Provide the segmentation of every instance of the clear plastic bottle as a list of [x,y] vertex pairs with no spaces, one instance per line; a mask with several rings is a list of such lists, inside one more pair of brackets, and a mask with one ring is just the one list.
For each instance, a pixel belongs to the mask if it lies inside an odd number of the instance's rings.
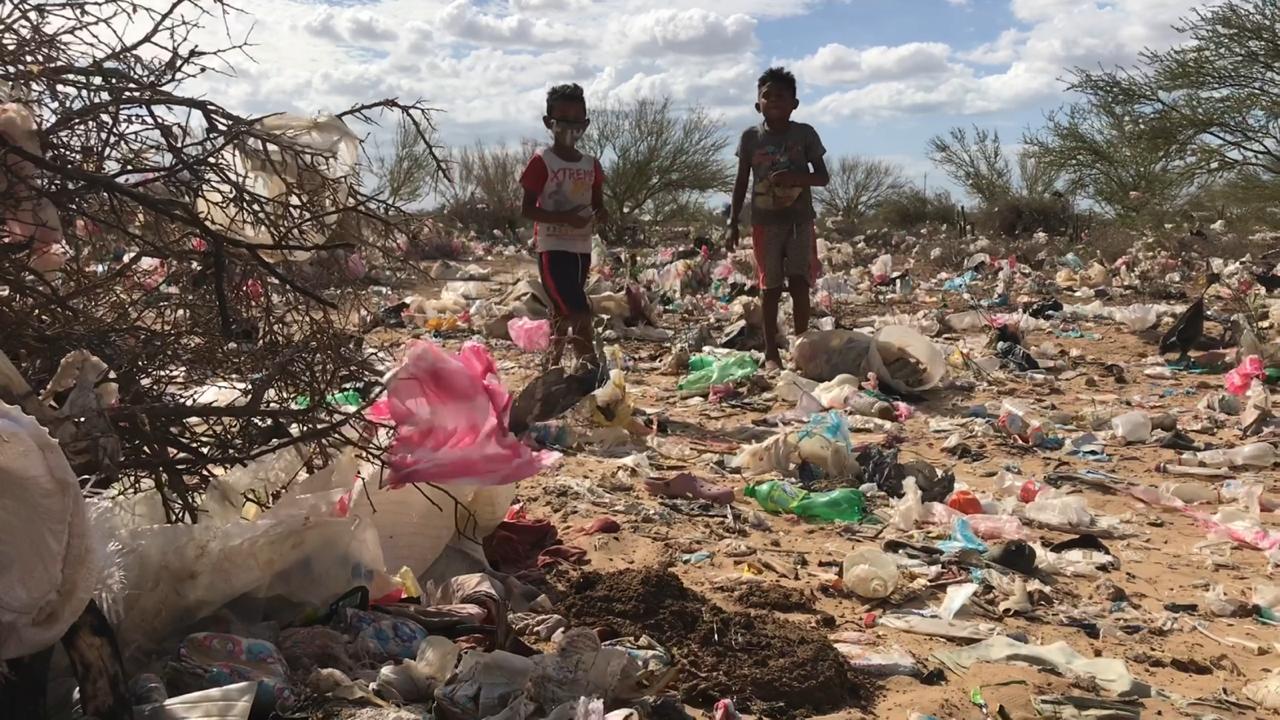
[[1200,452],[1188,452],[1179,457],[1179,464],[1185,466],[1221,468],[1226,467],[1269,467],[1277,461],[1277,453],[1275,447],[1268,443],[1254,443],[1226,450],[1211,450]]
[[868,599],[880,599],[889,596],[897,586],[900,572],[896,562],[891,556],[876,548],[861,548],[846,556],[842,564],[842,581],[846,590]]

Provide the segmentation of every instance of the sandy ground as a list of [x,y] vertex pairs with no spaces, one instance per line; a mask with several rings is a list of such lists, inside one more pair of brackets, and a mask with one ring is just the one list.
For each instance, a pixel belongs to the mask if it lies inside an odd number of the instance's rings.
[[[743,522],[756,505],[741,495],[747,479],[721,471],[711,464],[746,440],[768,436],[750,422],[764,414],[677,397],[677,377],[659,371],[671,348],[663,344],[627,341],[621,345],[634,366],[626,380],[637,407],[680,421],[648,456],[659,476],[686,469],[735,488],[734,524],[727,517],[693,516],[662,507],[616,459],[645,447],[606,453],[584,452],[568,455],[560,466],[518,486],[529,515],[551,519],[564,534],[606,514],[621,522],[622,532],[575,540],[589,551],[591,571],[668,564],[686,584],[731,610],[739,607],[733,596],[745,586],[743,565],[762,566],[765,583],[797,589],[837,623],[820,631],[864,631],[865,601],[821,591],[848,552],[902,535],[891,529],[873,540],[874,527],[851,530],[769,516],[767,530],[753,529]],[[1131,674],[1150,685],[1185,698],[1211,698],[1222,691],[1240,699],[1242,686],[1276,668],[1280,630],[1246,619],[1213,618],[1204,608],[1208,582],[1225,586],[1228,597],[1250,599],[1255,582],[1267,581],[1265,557],[1255,550],[1221,545],[1211,547],[1217,566],[1199,546],[1206,541],[1205,531],[1180,512],[1147,506],[1127,495],[1082,489],[1092,513],[1121,519],[1130,538],[1104,540],[1122,564],[1104,577],[1128,593],[1133,613],[1109,618],[1096,579],[1059,577],[1047,603],[1037,606],[1038,619],[991,619],[965,611],[958,617],[1002,624],[1006,632],[1023,631],[1034,644],[1064,641],[1084,655],[1126,659]],[[1136,408],[1174,414],[1185,429],[1204,413],[1195,409],[1201,395],[1222,389],[1221,375],[1181,375],[1170,381],[1143,378],[1141,363],[1155,348],[1118,324],[1082,322],[1080,329],[1101,339],[1065,339],[1048,332],[1028,333],[1027,346],[1049,341],[1077,354],[1070,361],[1079,376],[1037,388],[1015,378],[1003,383],[980,382],[975,390],[935,390],[905,425],[904,460],[914,455],[954,472],[958,482],[989,498],[996,472],[1012,465],[1025,477],[1042,478],[1048,470],[1095,469],[1151,486],[1182,479],[1156,473],[1156,462],[1175,460],[1176,452],[1153,446],[1108,447],[1111,462],[1095,462],[1017,446],[1002,436],[967,439],[986,459],[959,462],[941,450],[946,435],[929,432],[930,419],[963,417],[971,406],[1017,396],[1072,414],[1091,409],[1121,412]],[[962,676],[948,673],[945,685],[928,686],[906,676],[887,680],[872,708],[845,710],[831,717],[907,718],[913,710],[943,718],[982,718],[984,713],[968,701],[971,690],[980,687],[993,711],[1002,704],[1010,717],[1034,717],[1031,695],[1058,693],[1088,694],[1064,678],[1026,666],[980,663]],[[929,654],[954,645],[947,641],[872,627],[879,643],[907,648],[926,668],[940,667]],[[492,343],[506,382],[515,390],[532,377],[537,358],[521,354],[508,343]],[[1180,710],[1167,700],[1144,700],[1144,716],[1249,717],[1240,709],[1193,706]],[[1091,618],[1103,624],[1137,623],[1144,629],[1133,635],[1110,631],[1097,640],[1061,622],[1068,616]],[[1213,634],[1249,640],[1271,650],[1263,656],[1213,640],[1192,629],[1192,620],[1203,622]],[[1168,631],[1160,630],[1170,602],[1199,604],[1200,610],[1180,617]],[[841,327],[856,327],[855,319],[884,311],[883,307],[841,307]],[[1229,447],[1241,442],[1233,423],[1213,436],[1192,432],[1196,441],[1217,440]],[[945,528],[931,527],[912,533],[916,541],[930,544],[946,536]],[[700,550],[714,552],[713,560],[697,565],[680,564],[678,556]],[[1101,371],[1106,362],[1126,367],[1129,383],[1121,384]],[[1029,538],[1047,545],[1072,535],[1032,529]],[[936,607],[943,593],[934,590],[904,607]],[[1169,663],[1188,659],[1204,662],[1203,674],[1177,670]],[[785,617],[818,628],[820,613],[793,613]],[[1251,476],[1276,495],[1276,473],[1268,471]],[[771,392],[756,397],[774,411],[788,409]],[[855,432],[856,442],[876,442],[879,436]],[[1081,431],[1067,427],[1059,432],[1068,439]]]

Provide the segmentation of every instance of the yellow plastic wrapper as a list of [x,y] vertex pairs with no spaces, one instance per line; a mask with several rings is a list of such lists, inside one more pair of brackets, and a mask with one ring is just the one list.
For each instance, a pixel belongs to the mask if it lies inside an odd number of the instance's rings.
[[453,315],[438,315],[427,320],[425,324],[426,329],[433,331],[451,331],[459,328],[460,322],[457,316]]
[[630,423],[634,409],[628,397],[624,374],[621,370],[615,369],[610,371],[609,381],[586,398],[590,408],[593,422],[600,427],[627,427]]
[[403,589],[405,597],[410,598],[423,598],[423,593],[414,573],[408,566],[402,566],[398,573],[394,576]]

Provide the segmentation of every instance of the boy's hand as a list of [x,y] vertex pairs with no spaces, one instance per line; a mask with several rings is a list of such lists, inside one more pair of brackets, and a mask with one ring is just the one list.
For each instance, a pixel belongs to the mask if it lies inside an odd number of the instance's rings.
[[740,238],[740,231],[736,222],[727,228],[725,238],[725,243],[726,249],[729,253],[733,253],[736,249]]
[[576,229],[581,229],[586,227],[591,223],[592,215],[589,206],[585,205],[580,205],[565,212],[565,224]]
[[773,184],[780,186],[802,186],[808,184],[808,173],[802,173],[791,170],[780,170],[770,174],[770,179]]

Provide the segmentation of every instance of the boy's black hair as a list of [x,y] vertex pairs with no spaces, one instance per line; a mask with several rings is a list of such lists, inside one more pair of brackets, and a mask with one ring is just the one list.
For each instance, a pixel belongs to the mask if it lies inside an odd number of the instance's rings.
[[548,90],[546,98],[546,114],[551,116],[554,103],[561,102],[574,102],[582,104],[585,108],[585,100],[583,87],[576,83],[556,85]]
[[797,97],[797,85],[795,76],[789,71],[780,66],[768,68],[758,79],[757,86],[758,91],[766,85],[771,84],[779,85],[787,88],[791,91],[792,97]]

